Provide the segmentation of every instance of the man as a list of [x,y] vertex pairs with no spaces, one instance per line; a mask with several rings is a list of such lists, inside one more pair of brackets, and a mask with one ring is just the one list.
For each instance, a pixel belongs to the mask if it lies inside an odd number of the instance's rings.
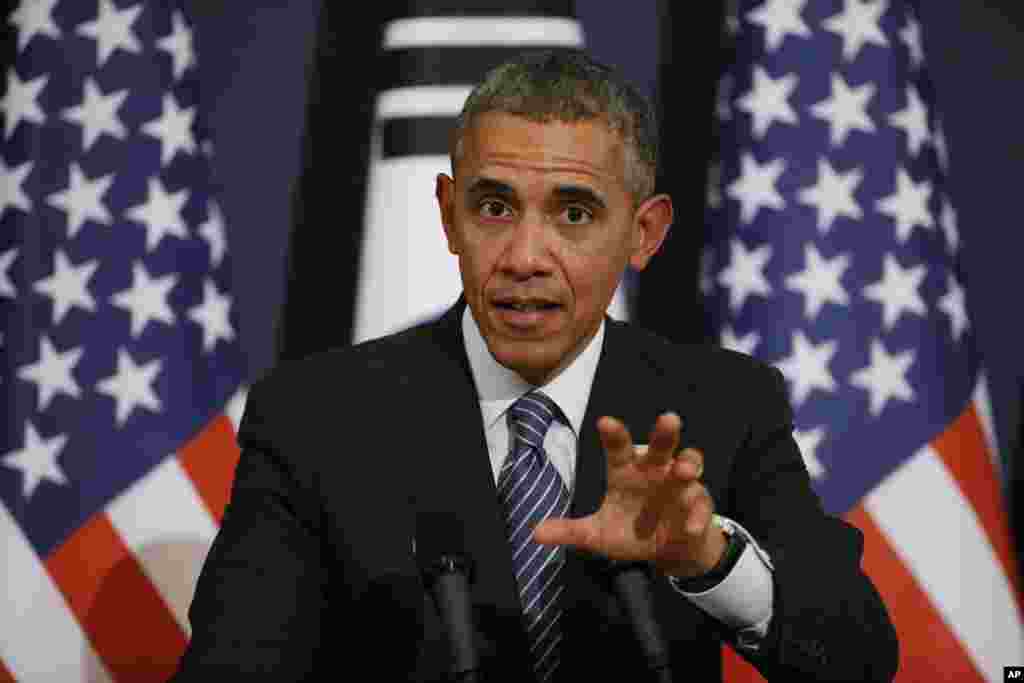
[[[603,315],[627,265],[641,270],[660,247],[672,220],[671,199],[654,191],[656,131],[649,105],[612,71],[577,52],[530,53],[491,71],[467,100],[452,142],[452,176],[440,175],[435,188],[449,249],[458,259],[465,294],[438,322],[282,368],[253,388],[239,435],[243,449],[228,510],[200,579],[190,615],[194,630],[177,681],[238,677],[293,680],[345,673],[381,680],[440,680],[452,666],[446,632],[420,582],[420,569],[447,553],[471,568],[471,616],[484,680],[642,680],[653,675],[689,681],[720,680],[720,642],[729,641],[772,681],[890,681],[898,662],[895,634],[874,587],[860,570],[860,532],[822,512],[791,434],[791,417],[780,372],[723,349],[679,347]],[[648,570],[651,619],[612,589],[617,577],[637,566]]]

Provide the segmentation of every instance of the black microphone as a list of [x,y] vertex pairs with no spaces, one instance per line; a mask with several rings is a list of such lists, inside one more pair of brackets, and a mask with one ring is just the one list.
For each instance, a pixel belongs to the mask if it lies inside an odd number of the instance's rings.
[[417,518],[416,558],[424,583],[432,598],[449,641],[452,659],[452,680],[469,683],[481,681],[480,656],[477,645],[470,587],[473,571],[472,562],[463,549],[461,522],[451,515],[422,513]]
[[667,646],[658,623],[654,617],[649,564],[638,562],[613,562],[608,570],[612,590],[629,620],[636,638],[641,647],[648,669],[653,675],[651,680],[659,682],[669,682],[673,680]]

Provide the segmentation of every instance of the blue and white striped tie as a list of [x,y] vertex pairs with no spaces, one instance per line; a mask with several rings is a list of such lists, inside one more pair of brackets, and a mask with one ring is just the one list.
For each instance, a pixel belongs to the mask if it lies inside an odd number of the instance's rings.
[[544,546],[532,541],[532,531],[539,522],[551,516],[562,517],[567,513],[570,502],[569,490],[543,449],[543,438],[559,410],[549,397],[538,391],[533,391],[517,400],[509,410],[509,423],[512,448],[498,478],[498,495],[505,509],[507,529],[513,556],[513,566],[518,586],[537,679],[545,682],[553,676],[560,662],[561,624],[562,610],[559,601],[563,588],[560,573],[565,561],[565,550],[558,546]]

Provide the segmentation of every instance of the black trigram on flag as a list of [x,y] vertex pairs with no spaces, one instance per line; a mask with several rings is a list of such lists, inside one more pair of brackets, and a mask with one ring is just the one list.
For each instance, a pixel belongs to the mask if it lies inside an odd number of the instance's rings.
[[[418,3],[411,16],[390,22],[383,32],[383,66],[377,69],[386,80],[377,97],[370,159],[363,247],[355,310],[354,342],[377,337],[440,314],[461,292],[457,261],[447,250],[433,189],[437,172],[450,173],[448,146],[455,119],[473,85],[480,81],[488,69],[527,49],[583,47],[583,30],[571,13],[571,2],[507,2],[489,10],[476,3],[474,8],[437,7],[437,3]],[[611,314],[625,318],[623,297],[617,296]]]

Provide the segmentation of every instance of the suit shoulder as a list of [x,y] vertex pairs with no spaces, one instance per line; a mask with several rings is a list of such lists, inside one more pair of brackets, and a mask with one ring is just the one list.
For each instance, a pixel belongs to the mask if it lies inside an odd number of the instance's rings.
[[423,325],[347,347],[338,347],[313,353],[305,357],[280,362],[254,383],[249,393],[250,403],[259,397],[260,401],[276,404],[275,408],[287,411],[306,408],[312,409],[355,392],[367,392],[375,396],[386,396],[393,385],[417,366],[429,366],[432,357],[442,353],[429,326]]
[[432,345],[428,326],[418,326],[409,329],[349,346],[337,347],[312,353],[301,358],[282,361],[262,376],[257,383],[281,385],[298,382],[302,384],[333,379],[340,372],[364,371],[371,372],[376,368],[394,368],[394,364],[410,357],[420,357],[430,352]]
[[632,346],[646,355],[649,361],[666,373],[681,373],[694,379],[707,379],[775,383],[781,375],[776,368],[752,356],[711,344],[678,343],[635,325],[614,321],[613,325],[628,337]]

